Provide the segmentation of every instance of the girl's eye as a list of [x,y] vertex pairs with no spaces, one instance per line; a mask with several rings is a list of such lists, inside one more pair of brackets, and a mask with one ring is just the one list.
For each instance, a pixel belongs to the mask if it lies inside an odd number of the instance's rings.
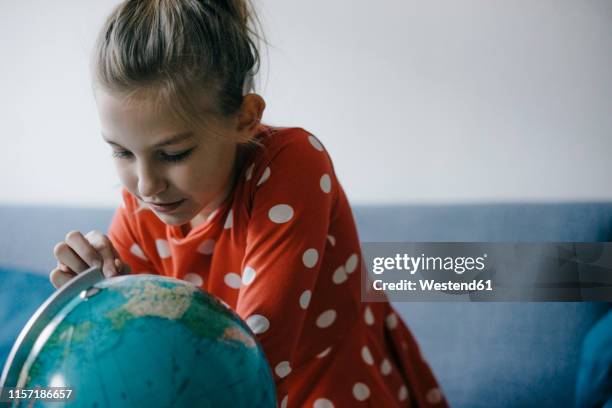
[[[179,162],[187,158],[192,152],[195,149],[193,148],[184,152],[176,154],[168,154],[160,152],[161,160],[168,162],[173,163]],[[116,158],[127,158],[132,154],[127,151],[113,151],[112,156]]]
[[131,152],[121,151],[113,151],[112,153],[112,157],[117,158],[126,158],[130,153]]
[[162,159],[169,162],[177,162],[181,161],[185,159],[192,153],[193,149],[190,149],[186,151],[181,153],[172,155],[163,153],[161,153]]

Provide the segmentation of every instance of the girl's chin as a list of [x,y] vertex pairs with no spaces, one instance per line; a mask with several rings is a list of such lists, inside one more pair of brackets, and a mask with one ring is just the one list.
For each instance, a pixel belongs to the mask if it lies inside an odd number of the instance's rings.
[[184,211],[180,212],[172,213],[165,213],[161,212],[153,211],[159,219],[163,222],[168,225],[176,226],[180,226],[190,222],[192,218],[191,214]]
[[168,225],[177,226],[181,226],[189,223],[193,227],[206,221],[210,217],[214,215],[217,211],[217,209],[211,211],[205,215],[202,212],[203,208],[198,207],[198,208],[189,207],[184,203],[178,208],[171,212],[163,212],[152,209],[152,210],[161,221]]
[[185,221],[185,217],[179,217],[175,215],[171,215],[160,213],[155,212],[156,216],[163,222],[168,225],[175,226],[179,226],[185,224],[189,220]]

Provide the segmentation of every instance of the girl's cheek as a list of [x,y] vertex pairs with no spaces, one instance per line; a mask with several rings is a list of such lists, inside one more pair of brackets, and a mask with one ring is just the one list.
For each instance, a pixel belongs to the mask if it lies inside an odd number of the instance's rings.
[[127,188],[130,191],[135,191],[134,188],[137,183],[137,179],[131,170],[129,166],[122,165],[121,163],[116,163],[116,167],[118,176],[123,186]]
[[201,184],[200,180],[205,171],[203,168],[191,165],[192,166],[187,165],[183,166],[176,166],[169,171],[166,176],[168,182],[180,190],[190,191],[199,186],[201,189]]

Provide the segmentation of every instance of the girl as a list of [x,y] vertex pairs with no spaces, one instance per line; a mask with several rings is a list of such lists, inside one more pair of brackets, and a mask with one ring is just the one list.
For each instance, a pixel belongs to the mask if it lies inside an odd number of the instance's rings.
[[94,91],[104,139],[111,147],[122,186],[123,203],[115,212],[107,237],[96,230],[84,235],[74,230],[53,249],[59,265],[49,276],[56,287],[91,266],[100,265],[108,277],[122,273],[152,273],[187,280],[225,301],[247,322],[262,344],[275,377],[280,407],[445,406],[446,402],[409,331],[388,303],[361,303],[358,269],[362,267],[359,241],[349,203],[333,169],[332,162],[320,141],[304,129],[273,127],[260,123],[265,106],[263,98],[253,92],[253,79],[259,64],[251,7],[243,0],[128,0],[118,5],[103,27],[94,54]]

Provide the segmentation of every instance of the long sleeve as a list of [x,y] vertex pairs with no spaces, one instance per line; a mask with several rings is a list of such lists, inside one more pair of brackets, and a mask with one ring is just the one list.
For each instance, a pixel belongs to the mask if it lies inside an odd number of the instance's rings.
[[297,341],[304,328],[306,311],[319,275],[320,264],[328,233],[330,214],[336,192],[331,162],[319,142],[311,135],[306,135],[298,141],[283,146],[262,170],[253,174],[254,194],[250,220],[248,224],[246,252],[242,266],[242,284],[238,298],[237,311],[258,337],[265,351],[275,377],[279,402],[286,394],[296,356]]

